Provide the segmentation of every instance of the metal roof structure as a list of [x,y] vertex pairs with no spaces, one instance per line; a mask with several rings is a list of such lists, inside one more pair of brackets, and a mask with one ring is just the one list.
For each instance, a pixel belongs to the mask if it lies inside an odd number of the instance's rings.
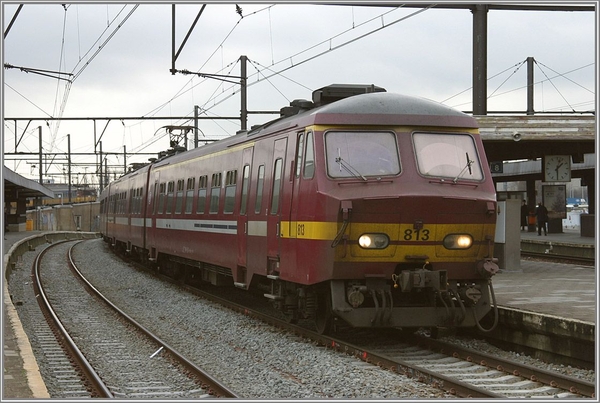
[[25,178],[11,170],[5,166],[3,166],[2,177],[3,175],[4,195],[4,201],[15,201],[19,198],[40,197],[54,197],[54,192],[35,181]]

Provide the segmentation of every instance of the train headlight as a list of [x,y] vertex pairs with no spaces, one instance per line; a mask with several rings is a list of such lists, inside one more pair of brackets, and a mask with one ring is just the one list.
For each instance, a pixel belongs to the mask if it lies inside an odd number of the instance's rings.
[[451,234],[444,237],[443,244],[446,249],[467,249],[471,247],[473,243],[473,239],[471,235],[465,234]]
[[373,233],[369,234],[364,234],[360,236],[358,242],[360,247],[366,249],[382,249],[386,248],[389,244],[389,238],[387,235],[379,233]]

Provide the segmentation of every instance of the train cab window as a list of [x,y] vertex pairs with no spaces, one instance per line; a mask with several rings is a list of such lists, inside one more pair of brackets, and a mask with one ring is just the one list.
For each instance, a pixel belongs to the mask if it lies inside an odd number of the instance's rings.
[[246,164],[243,169],[243,176],[242,180],[243,180],[242,184],[241,199],[240,214],[245,216],[247,209],[247,204],[249,189],[249,180],[250,166]]
[[391,132],[353,131],[329,131],[325,136],[328,175],[333,178],[350,178],[365,179],[370,176],[375,177],[398,175],[400,171],[398,148],[395,134]]
[[256,192],[255,211],[256,215],[261,213],[262,205],[262,201],[264,181],[264,175],[265,167],[264,165],[260,165],[258,169],[257,186]]
[[483,179],[483,175],[474,140],[469,134],[445,133],[413,133],[413,140],[418,169],[422,175],[449,178],[456,180],[472,180],[479,181]]
[[185,213],[187,214],[191,214],[192,212],[192,207],[194,195],[195,182],[195,178],[187,178],[186,194]]
[[198,195],[196,211],[199,214],[204,214],[206,209],[207,191],[207,175],[199,177],[199,182]]
[[282,172],[283,160],[279,157],[275,162],[273,177],[273,187],[271,205],[271,214],[276,214],[279,212],[280,196],[282,181]]
[[314,150],[313,133],[309,132],[306,136],[306,149],[304,165],[303,176],[304,179],[309,179],[313,178],[315,169],[314,162]]
[[183,202],[184,184],[184,180],[178,180],[177,183],[177,188],[175,196],[175,213],[177,214],[181,214],[182,210]]
[[220,193],[222,181],[222,173],[216,173],[212,175],[211,190],[210,202],[209,213],[218,213],[219,209]]
[[229,214],[233,213],[235,204],[235,200],[237,177],[237,170],[227,171],[226,175],[225,190],[224,213]]
[[167,187],[167,192],[166,199],[167,201],[166,214],[172,213],[173,209],[174,200],[175,188],[175,182],[173,181],[169,181]]

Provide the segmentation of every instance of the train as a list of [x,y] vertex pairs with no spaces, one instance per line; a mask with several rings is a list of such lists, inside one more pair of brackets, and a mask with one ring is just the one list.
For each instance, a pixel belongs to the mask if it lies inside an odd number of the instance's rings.
[[175,278],[191,284],[211,283],[216,286],[236,287],[266,298],[291,321],[311,320],[319,333],[332,333],[339,327],[369,328],[434,329],[478,326],[485,331],[482,320],[495,306],[491,279],[498,271],[498,259],[493,257],[497,207],[496,194],[476,119],[464,113],[425,98],[392,93],[376,85],[334,84],[312,91],[312,100],[297,99],[281,109],[279,117],[204,146],[161,157],[105,186],[100,195],[100,222],[102,236],[111,246]]

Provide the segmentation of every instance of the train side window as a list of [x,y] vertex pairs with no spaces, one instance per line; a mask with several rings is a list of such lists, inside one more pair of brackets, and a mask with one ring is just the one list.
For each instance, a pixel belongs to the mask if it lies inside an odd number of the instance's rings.
[[261,165],[258,170],[257,187],[256,193],[255,212],[256,214],[260,214],[262,206],[262,201],[264,181],[264,176],[265,166]]
[[199,214],[204,214],[206,208],[207,186],[207,175],[206,175],[199,177],[199,183],[198,196],[196,212]]
[[138,203],[139,201],[138,196],[138,192],[139,188],[136,188],[131,190],[130,210],[131,215],[132,214],[138,214]]
[[136,189],[131,188],[129,191],[129,196],[130,194],[128,201],[129,207],[129,211],[133,214],[135,213],[135,209],[136,193]]
[[138,213],[137,209],[138,197],[138,188],[134,188],[136,189],[131,189],[130,193],[129,208],[129,212],[132,214],[136,214]]
[[157,214],[163,214],[164,210],[165,201],[166,193],[166,184],[164,183],[160,183],[159,188],[158,205],[158,209]]
[[140,188],[139,189],[139,206],[138,213],[141,214],[142,214],[143,206],[144,206],[143,202],[144,188],[142,187]]
[[250,167],[249,165],[245,165],[243,169],[243,176],[241,200],[240,213],[241,215],[245,215],[247,210],[247,204],[249,189],[249,177]]
[[228,171],[226,175],[225,192],[224,213],[229,214],[233,213],[234,208],[235,204],[235,198],[237,178],[237,170],[231,170],[233,171]]
[[273,177],[273,187],[271,205],[271,214],[277,214],[279,210],[280,195],[282,182],[282,172],[283,160],[279,157],[275,162]]
[[126,205],[127,199],[127,192],[125,191],[120,193],[119,209],[120,209],[119,213],[121,214],[125,214],[127,211],[126,212],[127,203]]
[[302,169],[303,159],[304,137],[304,133],[300,133],[298,137],[297,145],[296,158],[296,169],[295,176],[297,179],[300,175],[301,169]]
[[154,214],[162,214],[163,210],[164,210],[165,196],[165,184],[163,183],[160,184],[156,183],[154,187],[156,190],[156,194],[154,206]]
[[182,210],[183,201],[184,185],[184,180],[182,179],[177,181],[177,188],[175,196],[175,213],[177,214],[181,214]]
[[133,213],[139,215],[141,212],[141,202],[142,188],[139,188],[135,189],[134,209]]
[[187,214],[191,214],[192,212],[192,207],[194,194],[195,182],[195,178],[188,178],[187,180],[186,193],[186,198],[185,213]]
[[221,187],[222,181],[222,173],[216,173],[212,175],[211,190],[210,202],[209,213],[218,213],[219,208],[220,194]]
[[306,149],[304,165],[303,178],[306,179],[312,179],[314,175],[315,166],[314,155],[314,150],[313,133],[309,132],[306,136]]
[[175,189],[175,182],[173,181],[169,181],[167,187],[167,194],[166,199],[167,197],[167,203],[166,214],[170,214],[173,210],[174,199]]

